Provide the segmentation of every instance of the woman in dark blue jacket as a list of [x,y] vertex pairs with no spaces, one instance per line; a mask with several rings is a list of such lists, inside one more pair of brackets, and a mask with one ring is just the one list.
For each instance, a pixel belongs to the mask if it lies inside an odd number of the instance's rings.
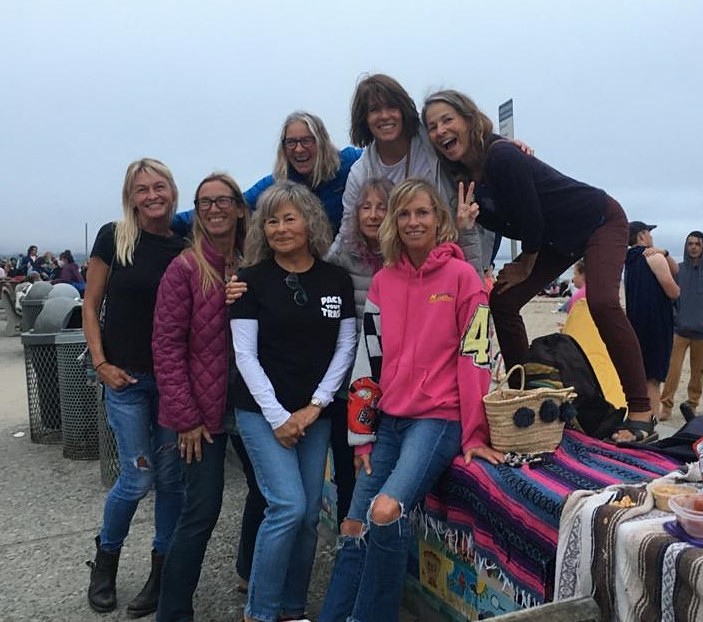
[[[244,193],[244,197],[251,210],[255,209],[258,196],[277,181],[290,180],[305,185],[320,199],[329,218],[335,235],[339,229],[343,211],[342,198],[351,166],[360,158],[364,150],[349,146],[339,151],[332,142],[325,126],[320,118],[308,112],[296,111],[287,116],[283,125],[276,155],[273,173],[261,179]],[[181,235],[186,235],[190,232],[193,216],[192,210],[175,215],[172,228]]]

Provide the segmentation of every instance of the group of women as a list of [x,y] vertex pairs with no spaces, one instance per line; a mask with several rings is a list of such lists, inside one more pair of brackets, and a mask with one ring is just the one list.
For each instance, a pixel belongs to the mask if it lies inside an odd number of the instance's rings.
[[[107,498],[87,595],[92,609],[108,612],[116,607],[116,577],[120,553],[138,502],[154,486],[156,493],[152,569],[144,589],[126,607],[133,618],[157,610],[157,621],[194,621],[193,599],[208,541],[221,509],[225,447],[229,436],[243,462],[249,488],[236,567],[247,595],[245,622],[305,621],[306,596],[314,559],[327,447],[332,443],[339,498],[340,548],[320,620],[325,622],[395,620],[398,615],[409,542],[408,515],[456,455],[499,463],[504,456],[491,448],[481,399],[489,385],[489,318],[492,311],[506,365],[521,361],[528,345],[519,309],[548,282],[585,253],[591,311],[621,377],[632,417],[650,420],[639,347],[616,298],[627,241],[627,223],[621,208],[602,191],[568,178],[492,132],[491,122],[466,95],[444,90],[427,98],[421,117],[406,90],[388,75],[371,75],[359,82],[352,103],[352,142],[366,150],[334,147],[321,120],[310,113],[294,112],[283,125],[274,172],[244,194],[229,175],[214,173],[197,187],[192,210],[174,218],[178,194],[171,172],[160,161],[145,159],[130,164],[123,186],[123,220],[102,226],[92,251],[84,307],[84,327],[93,362],[105,388],[108,417],[117,439],[121,472]],[[489,301],[482,280],[501,234],[522,240],[522,254],[500,272]],[[626,427],[617,440],[630,440]]]

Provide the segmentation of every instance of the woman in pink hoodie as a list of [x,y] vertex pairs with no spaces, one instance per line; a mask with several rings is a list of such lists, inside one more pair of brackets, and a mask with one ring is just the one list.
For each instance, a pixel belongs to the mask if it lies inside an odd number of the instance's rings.
[[[461,249],[454,243],[458,236],[452,215],[429,183],[411,178],[398,185],[390,195],[387,215],[378,234],[386,266],[374,276],[368,295],[350,394],[351,405],[359,401],[360,409],[349,411],[349,441],[356,446],[359,474],[350,510],[342,527],[336,563],[320,621],[394,622],[398,617],[410,538],[407,514],[423,498],[458,453],[462,452],[467,463],[477,456],[499,464],[504,456],[491,448],[482,400],[490,385],[489,312],[486,293],[474,268],[465,262]],[[475,221],[477,207],[461,189],[458,212]]]

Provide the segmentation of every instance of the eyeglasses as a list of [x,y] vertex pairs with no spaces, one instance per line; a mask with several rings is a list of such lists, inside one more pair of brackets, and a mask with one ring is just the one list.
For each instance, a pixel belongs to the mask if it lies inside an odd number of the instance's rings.
[[306,292],[299,282],[298,273],[289,273],[284,280],[285,283],[288,288],[294,291],[293,299],[298,306],[302,306],[306,305],[308,301],[308,297]]
[[299,143],[303,148],[309,148],[315,145],[316,141],[315,137],[311,136],[305,136],[301,138],[289,138],[283,139],[282,143],[286,149],[290,151],[294,151]]
[[235,197],[231,196],[222,196],[218,196],[214,198],[206,197],[200,197],[194,201],[195,206],[202,211],[208,211],[214,202],[220,209],[230,208],[234,203]]

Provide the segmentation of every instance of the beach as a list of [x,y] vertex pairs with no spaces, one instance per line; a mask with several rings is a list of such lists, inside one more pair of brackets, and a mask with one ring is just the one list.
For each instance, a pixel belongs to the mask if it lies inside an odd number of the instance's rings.
[[[105,492],[100,480],[99,461],[76,461],[63,458],[61,445],[41,445],[30,442],[23,347],[20,338],[0,336],[0,496],[0,620],[9,622],[127,620],[125,606],[141,588],[147,576],[152,533],[153,498],[150,494],[140,505],[121,556],[118,578],[118,609],[110,614],[96,614],[89,609],[86,598],[89,570],[85,563],[94,557],[94,539],[100,524]],[[245,597],[235,590],[234,560],[246,487],[244,478],[235,461],[227,461],[226,487],[221,517],[208,549],[196,601],[197,621],[238,620]],[[523,316],[531,339],[557,330],[566,315],[552,312],[564,299],[537,298],[526,306]],[[334,540],[327,532],[320,540],[310,592],[309,615],[316,620],[323,599],[334,555]],[[668,436],[684,423],[677,406],[686,396],[689,368],[686,360],[672,418],[658,427],[661,436]],[[413,622],[416,618],[404,610],[401,621]],[[0,335],[4,329],[4,319],[0,319]]]

